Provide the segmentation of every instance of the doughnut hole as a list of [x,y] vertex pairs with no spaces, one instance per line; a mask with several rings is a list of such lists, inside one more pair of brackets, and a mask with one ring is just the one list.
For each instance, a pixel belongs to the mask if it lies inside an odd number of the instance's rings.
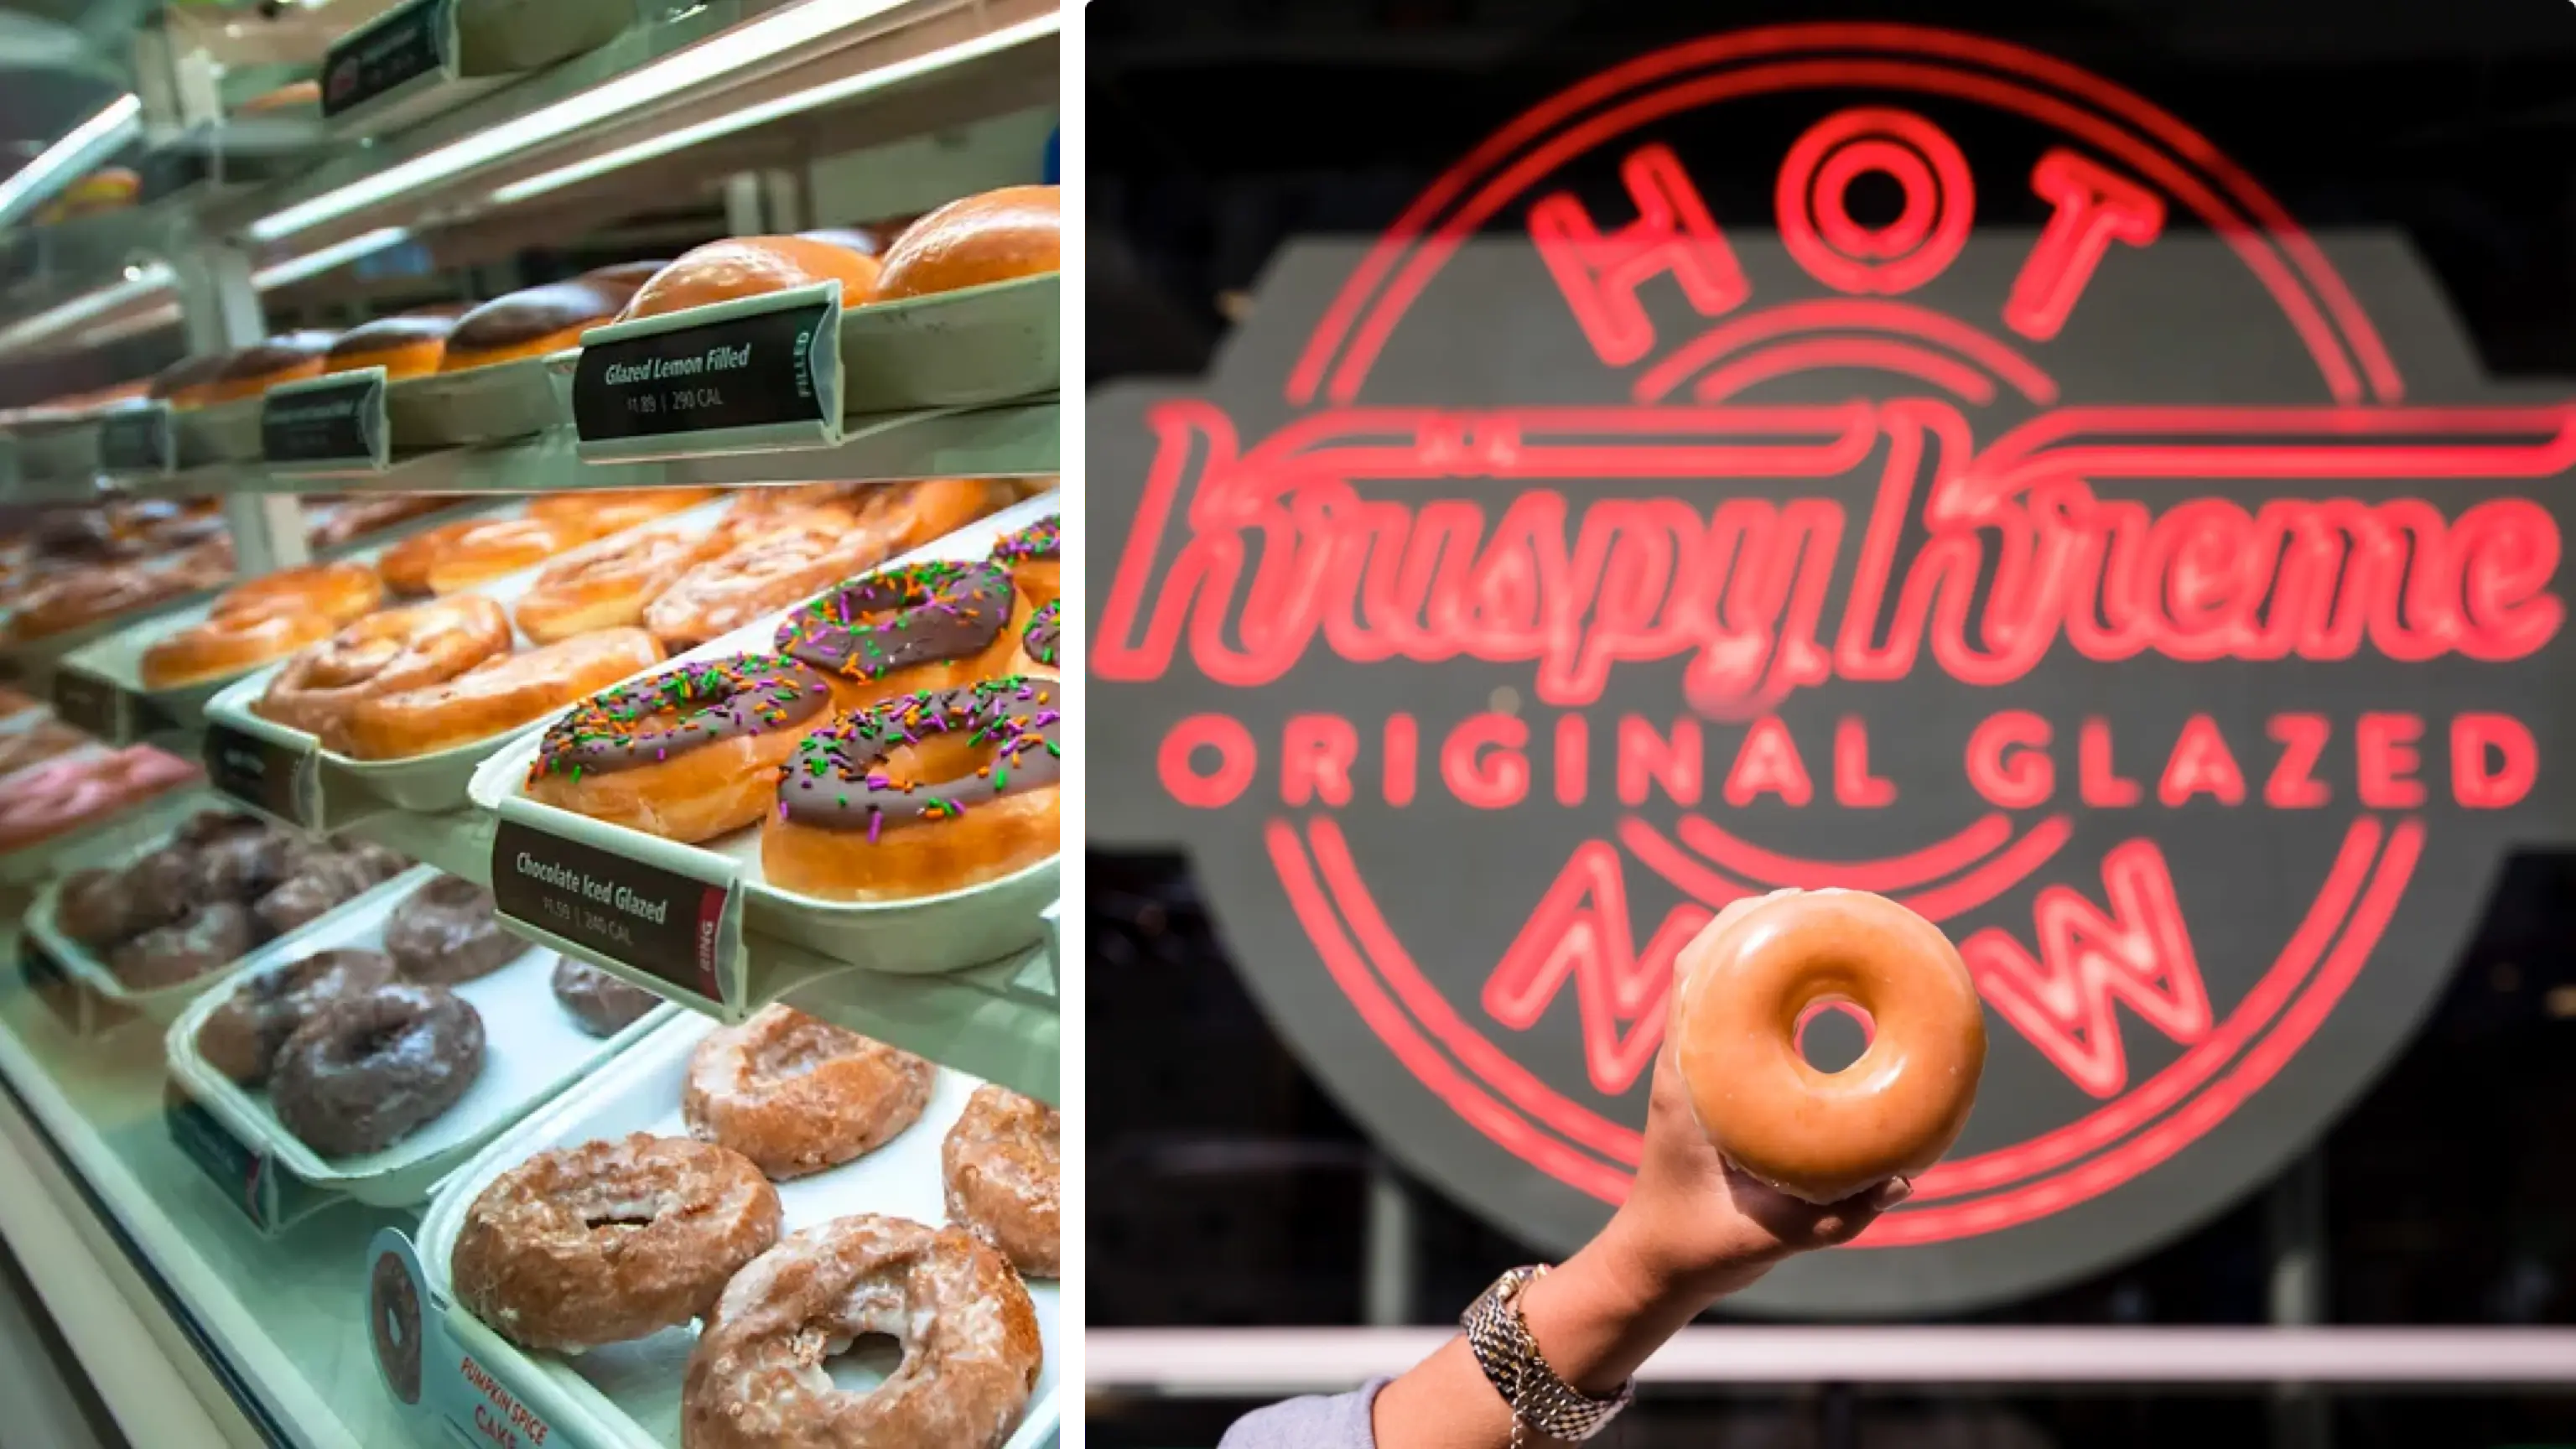
[[1814,999],[1800,1010],[1795,1027],[1795,1050],[1810,1067],[1827,1075],[1843,1072],[1857,1063],[1875,1036],[1875,1020],[1863,1006],[1846,998],[1835,997]]

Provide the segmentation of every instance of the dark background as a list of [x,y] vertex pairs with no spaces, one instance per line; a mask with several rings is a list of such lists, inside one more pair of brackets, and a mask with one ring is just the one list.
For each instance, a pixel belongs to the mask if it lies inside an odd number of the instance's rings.
[[[1271,251],[1294,234],[1374,234],[1439,171],[1507,118],[1584,75],[1688,36],[1792,20],[1885,19],[1955,27],[2032,47],[2133,89],[2199,129],[2309,225],[2402,228],[2433,268],[2495,377],[2576,384],[2576,5],[2551,3],[2046,3],[1885,6],[1592,4],[1547,0],[1099,0],[1089,7],[1090,379],[1197,374]],[[1370,1145],[1298,1066],[1238,985],[1178,857],[1093,852],[1090,859],[1090,1321],[1096,1326],[1357,1324]],[[2576,856],[2535,853],[2514,863],[2425,1032],[2325,1143],[2326,1315],[2337,1324],[2576,1323],[2576,884]],[[1650,1398],[1610,1444],[2105,1446],[2266,1442],[2275,1420],[2268,1396],[2186,1394],[1820,1396],[1803,1390],[1778,1397]],[[2265,1322],[2273,1236],[2260,1194],[2155,1254],[2107,1274],[1966,1321],[2201,1324]],[[2343,1397],[2331,1411],[2340,1448],[2576,1443],[2576,1385],[2565,1395]],[[1417,1321],[1445,1321],[1501,1268],[1538,1257],[1426,1190],[1414,1193]],[[1097,1402],[1090,1430],[1103,1446],[1209,1444],[1241,1405]],[[1719,213],[1766,212],[1776,156],[1764,152],[1734,174],[1695,153],[1692,172]]]

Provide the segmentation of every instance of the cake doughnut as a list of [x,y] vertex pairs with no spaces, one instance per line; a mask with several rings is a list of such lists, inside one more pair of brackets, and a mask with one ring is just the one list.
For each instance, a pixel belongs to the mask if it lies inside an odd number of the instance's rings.
[[1005,536],[992,550],[991,562],[1011,572],[1013,581],[1034,607],[1046,605],[1060,596],[1060,517],[1049,517]]
[[1057,855],[1060,848],[1059,680],[1043,677],[1003,677],[963,689],[900,697],[841,717],[806,737],[777,774],[777,811],[763,822],[761,852],[766,880],[774,887],[831,900],[894,900],[944,893],[995,880]]
[[494,657],[441,684],[362,700],[352,707],[333,737],[333,747],[353,758],[368,760],[410,758],[489,738],[523,726],[574,701],[656,665],[665,657],[657,641],[642,629],[627,628],[585,634],[518,654]]
[[421,985],[452,986],[486,976],[518,959],[530,946],[499,928],[494,894],[466,879],[443,875],[424,884],[395,907],[382,932],[383,948],[405,979]]
[[1018,647],[1007,669],[1007,673],[1027,675],[1060,675],[1060,599],[1051,599],[1032,612],[1020,633]]
[[475,1317],[511,1341],[531,1348],[577,1350],[644,1337],[710,1312],[729,1278],[775,1243],[783,1220],[779,1194],[752,1163],[719,1145],[640,1134],[541,1152],[490,1181],[468,1206],[449,1261],[453,1291]]
[[583,331],[609,321],[635,290],[607,279],[585,277],[523,289],[478,306],[464,315],[447,336],[440,365],[441,373],[453,373],[533,357],[541,357],[579,345]]
[[501,606],[488,598],[464,596],[379,612],[361,619],[291,658],[252,708],[260,717],[316,735],[328,746],[347,754],[342,725],[360,701],[439,684],[509,650],[511,629]]
[[690,648],[721,636],[778,609],[795,604],[900,552],[900,538],[856,524],[848,513],[824,509],[763,534],[684,573],[645,608],[645,627],[675,650]]
[[16,850],[74,831],[101,817],[198,778],[198,767],[147,745],[114,752],[73,752],[25,769],[10,777],[0,795],[0,854]]
[[195,1041],[200,1057],[228,1078],[246,1087],[265,1084],[277,1055],[289,1038],[318,1008],[346,994],[395,982],[398,973],[392,958],[378,951],[354,949],[323,950],[279,969],[266,971],[242,983],[200,1026]]
[[720,535],[694,536],[679,528],[644,529],[585,545],[548,564],[516,606],[517,625],[531,640],[544,644],[595,630],[642,625],[647,605],[692,568],[725,551],[727,545]]
[[387,1376],[389,1387],[400,1402],[410,1405],[419,1403],[424,1352],[421,1334],[421,1311],[416,1287],[402,1260],[393,1252],[380,1253],[370,1275],[370,1326],[376,1357]]
[[360,563],[337,562],[287,569],[237,586],[216,597],[205,620],[169,635],[146,648],[139,667],[144,684],[151,689],[169,689],[231,675],[284,656],[317,641],[375,608],[383,598],[383,586],[374,572]]
[[767,656],[686,664],[603,692],[573,708],[546,730],[524,789],[529,799],[682,842],[701,841],[750,824],[767,811],[777,769],[809,727],[822,719],[831,694],[823,677],[802,664]]
[[[822,1449],[826,1446],[937,1446],[941,1449],[999,1449],[1015,1428],[1041,1375],[1043,1347],[1035,1309],[1025,1286],[998,1253],[959,1228],[937,1228],[885,1215],[845,1216],[788,1236],[733,1276],[690,1355],[682,1392],[681,1441],[686,1449]],[[824,1369],[825,1360],[866,1335],[889,1335],[902,1346],[904,1367],[872,1392],[838,1389]]]
[[662,1004],[662,997],[574,958],[559,956],[550,981],[554,995],[585,1033],[595,1037],[612,1037]]
[[892,301],[1056,271],[1060,268],[1060,192],[1056,186],[1009,186],[953,201],[911,223],[884,255],[874,291],[875,300]]
[[1003,672],[1028,613],[1006,574],[991,565],[930,561],[877,571],[839,586],[791,613],[775,634],[776,650],[828,675],[837,707],[853,710],[899,694],[958,688]]
[[227,354],[222,366],[202,388],[203,405],[211,406],[260,396],[278,384],[321,376],[326,357],[337,336],[331,332],[306,330],[272,336],[262,342]]
[[1001,1252],[1022,1275],[1053,1280],[1060,1272],[1060,1114],[1056,1109],[996,1085],[986,1084],[975,1089],[966,1108],[943,1142],[942,1157],[946,1205],[949,1218]]
[[378,1152],[445,1112],[461,1098],[480,1074],[486,1037],[480,1016],[470,1004],[441,987],[395,983],[350,992],[316,1010],[285,1042],[272,1067],[270,1098],[279,1122],[302,1142],[324,1156],[346,1157]]
[[214,902],[192,907],[174,923],[146,932],[112,952],[107,967],[120,983],[135,991],[157,990],[191,981],[248,954],[256,944],[253,916],[244,906],[231,902]]
[[[1678,1068],[1698,1122],[1722,1155],[1744,1172],[1806,1202],[1824,1204],[1932,1166],[1957,1138],[1972,1109],[1985,1054],[1983,1014],[1975,984],[1957,952],[1938,928],[1902,905],[1863,891],[1785,891],[1729,906],[1681,952],[1671,1023]],[[1846,1002],[1866,1013],[1871,1036],[1861,1058],[1837,1073],[1819,1072],[1798,1051],[1799,1025],[1811,1007]]]
[[877,259],[831,243],[798,236],[755,236],[721,240],[692,249],[665,267],[633,295],[619,315],[618,321],[638,320],[728,300],[783,291],[835,279],[843,283],[843,305],[856,306],[869,297],[878,272]]
[[712,1030],[693,1051],[683,1088],[682,1113],[692,1137],[740,1152],[775,1181],[798,1177],[847,1162],[879,1147],[915,1123],[928,1100],[936,1073],[928,1061],[852,1031],[823,1022],[783,1005],[770,1005],[736,1027]]
[[458,323],[455,316],[435,311],[407,313],[373,320],[340,335],[327,352],[321,374],[328,375],[384,366],[388,382],[432,374],[440,369],[447,338]]
[[292,867],[289,877],[259,899],[252,909],[266,934],[273,937],[298,929],[406,869],[408,863],[370,844],[346,849],[324,849],[310,854]]
[[424,579],[430,594],[444,596],[539,563],[586,540],[591,534],[580,526],[559,520],[523,518],[481,521],[442,541],[429,562]]

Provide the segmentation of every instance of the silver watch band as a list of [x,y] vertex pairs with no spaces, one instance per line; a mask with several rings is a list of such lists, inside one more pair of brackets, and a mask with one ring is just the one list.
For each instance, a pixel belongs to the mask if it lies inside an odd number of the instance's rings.
[[1514,1444],[1522,1444],[1524,1430],[1566,1443],[1581,1443],[1596,1434],[1633,1400],[1634,1382],[1625,1383],[1609,1398],[1593,1398],[1565,1383],[1548,1364],[1527,1327],[1518,1301],[1523,1290],[1548,1270],[1544,1265],[1519,1267],[1506,1272],[1467,1309],[1460,1321],[1470,1348],[1486,1378],[1503,1399],[1514,1418]]

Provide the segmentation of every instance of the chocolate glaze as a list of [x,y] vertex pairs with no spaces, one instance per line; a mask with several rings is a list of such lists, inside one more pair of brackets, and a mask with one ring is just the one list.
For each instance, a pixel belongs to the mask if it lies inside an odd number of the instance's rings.
[[455,356],[520,346],[533,339],[586,323],[605,321],[621,307],[633,288],[620,283],[596,283],[579,279],[523,289],[477,307],[459,320],[448,335],[447,354]]
[[995,564],[1007,567],[1016,563],[1042,559],[1057,559],[1060,555],[1060,517],[1049,517],[1008,534],[995,544],[990,557]]
[[353,1156],[381,1150],[443,1113],[464,1095],[481,1072],[486,1032],[473,1006],[440,987],[388,984],[349,994],[321,1009],[294,1032],[277,1056],[269,1092],[280,1123],[314,1150],[328,1156]]
[[776,648],[797,660],[853,678],[875,680],[907,667],[970,657],[990,647],[1011,614],[1014,596],[1008,574],[990,565],[932,561],[878,572],[843,585],[793,612],[777,631]]
[[443,339],[455,329],[456,319],[451,316],[411,313],[375,319],[340,335],[328,353],[331,361],[340,362],[394,350],[422,342]]
[[149,385],[149,395],[154,398],[166,398],[183,389],[211,381],[222,372],[230,358],[230,353],[216,353],[187,358],[173,364],[154,376]]
[[183,983],[246,955],[257,942],[251,914],[238,903],[218,902],[195,907],[176,922],[145,933],[117,949],[109,959],[109,969],[127,988],[149,990]]
[[803,723],[822,711],[830,699],[827,682],[809,666],[774,656],[750,655],[674,668],[606,691],[578,705],[545,731],[531,777],[635,769],[698,747]]
[[1022,635],[1022,648],[1030,659],[1050,667],[1058,667],[1060,654],[1060,600],[1051,600],[1035,610]]
[[496,919],[493,893],[459,877],[442,876],[423,885],[394,909],[383,931],[383,945],[408,981],[431,985],[452,985],[479,978],[503,967],[527,950],[526,944],[502,931]]
[[[778,797],[782,820],[813,828],[874,834],[883,826],[962,815],[999,797],[1056,783],[1060,776],[1058,680],[1012,675],[965,688],[908,695],[839,718],[807,737],[781,766]],[[962,732],[990,753],[985,767],[951,780],[906,782],[893,779],[883,767],[896,750],[924,737]]]
[[397,978],[394,960],[380,952],[354,949],[326,950],[244,982],[200,1027],[195,1045],[208,1063],[238,1083],[254,1087],[266,1082],[279,1051],[290,1037],[314,1013],[345,994],[391,983]]
[[661,997],[584,962],[559,956],[551,979],[554,995],[586,1033],[596,1037],[610,1037],[660,1005]]
[[277,335],[228,355],[217,375],[220,381],[233,382],[259,377],[326,356],[338,334],[325,331],[306,330]]

